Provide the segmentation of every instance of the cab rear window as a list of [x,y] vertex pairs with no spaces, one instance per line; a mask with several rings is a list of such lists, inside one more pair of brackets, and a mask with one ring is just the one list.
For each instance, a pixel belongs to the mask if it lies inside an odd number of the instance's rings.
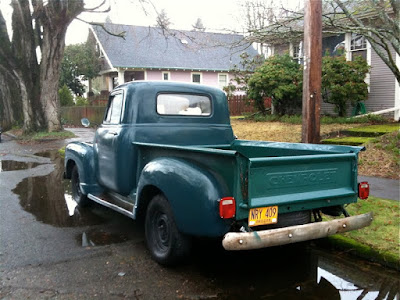
[[192,116],[202,116],[206,117],[211,115],[211,99],[208,97],[203,95],[183,94],[159,94],[157,97],[157,113],[161,115]]

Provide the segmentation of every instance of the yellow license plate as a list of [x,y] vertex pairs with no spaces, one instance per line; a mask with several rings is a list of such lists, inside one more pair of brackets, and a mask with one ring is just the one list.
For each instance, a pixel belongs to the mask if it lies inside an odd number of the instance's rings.
[[255,226],[271,224],[277,223],[278,219],[278,206],[271,206],[269,207],[263,207],[250,209],[249,213],[248,224],[250,227]]

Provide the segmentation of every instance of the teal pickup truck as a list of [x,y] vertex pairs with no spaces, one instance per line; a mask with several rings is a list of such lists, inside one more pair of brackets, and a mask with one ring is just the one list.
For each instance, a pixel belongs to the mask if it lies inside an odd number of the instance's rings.
[[[72,142],[65,149],[65,177],[71,179],[74,199],[81,206],[91,200],[115,210],[127,216],[144,222],[146,242],[152,256],[159,264],[168,265],[176,263],[189,252],[192,237],[220,237],[225,250],[255,249],[324,237],[332,234],[361,228],[370,225],[372,218],[372,213],[350,217],[343,205],[356,202],[358,197],[368,198],[369,188],[368,183],[357,183],[357,157],[361,147],[250,141],[236,139],[231,128],[226,95],[221,90],[201,85],[170,82],[157,82],[137,81],[120,85],[111,93],[103,121],[97,130],[93,143]],[[345,217],[322,222],[321,213]]]

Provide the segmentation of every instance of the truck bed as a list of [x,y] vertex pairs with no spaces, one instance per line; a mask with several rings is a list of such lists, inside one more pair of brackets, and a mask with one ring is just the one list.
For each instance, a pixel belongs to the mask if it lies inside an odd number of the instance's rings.
[[357,198],[357,154],[364,148],[358,147],[285,143],[236,140],[230,145],[177,146],[143,143],[134,143],[142,153],[141,158],[146,157],[148,161],[155,157],[167,157],[182,158],[207,169],[211,174],[217,174],[217,179],[225,189],[224,194],[235,197],[237,205],[236,220],[248,218],[249,209],[259,207],[278,206],[280,213],[284,213],[345,204],[355,202]]

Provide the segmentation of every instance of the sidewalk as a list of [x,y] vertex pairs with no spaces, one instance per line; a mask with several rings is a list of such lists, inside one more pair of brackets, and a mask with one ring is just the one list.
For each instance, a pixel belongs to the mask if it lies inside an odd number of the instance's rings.
[[362,176],[358,176],[358,180],[359,182],[363,181],[367,181],[370,185],[370,195],[381,198],[395,200],[400,201],[400,180],[382,178],[378,177]]

